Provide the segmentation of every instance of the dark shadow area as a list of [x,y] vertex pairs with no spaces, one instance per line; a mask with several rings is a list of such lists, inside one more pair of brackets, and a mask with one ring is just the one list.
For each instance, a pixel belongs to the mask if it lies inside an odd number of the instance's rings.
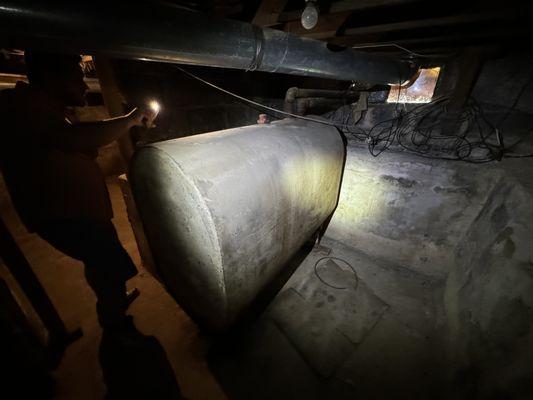
[[2,377],[1,377],[3,398],[18,398],[52,399],[55,385],[51,373],[51,365],[48,351],[35,335],[30,326],[25,315],[4,280],[0,279],[0,354]]
[[343,133],[339,131],[341,137],[343,142],[343,161],[335,208],[329,217],[323,223],[319,228],[315,235],[310,238],[286,264],[280,271],[276,278],[271,282],[259,293],[254,301],[240,317],[238,322],[226,336],[230,337],[239,335],[239,332],[246,331],[250,325],[260,316],[288,281],[296,270],[313,250],[316,242],[320,240],[324,234],[338,205],[341,191],[346,161],[347,147],[347,139]]
[[334,44],[332,43],[327,43],[326,46],[330,51],[336,53],[346,51],[348,50],[348,47],[343,46]]
[[317,376],[311,372],[306,364],[294,352],[292,346],[278,329],[265,319],[267,309],[298,268],[314,249],[315,236],[313,235],[287,263],[275,279],[262,290],[251,305],[242,315],[230,331],[213,337],[213,341],[208,354],[209,367],[229,399],[245,399],[302,398],[311,399],[320,398],[323,388],[316,382]]
[[339,182],[339,185],[337,195],[337,199],[335,207],[330,215],[322,224],[319,230],[318,235],[318,242],[319,244],[326,231],[337,208],[339,204],[343,182],[344,175],[345,171],[347,156],[347,152],[348,140],[344,132],[337,128],[339,134],[343,142],[343,160]]
[[314,393],[321,388],[317,383],[316,378],[301,359],[295,356],[291,346],[275,326],[261,319],[249,327],[248,331],[242,330],[218,339],[211,349],[208,355],[208,363],[210,369],[228,398],[233,400],[256,399],[309,399],[313,400],[320,398]]
[[172,368],[162,346],[155,337],[144,335],[133,327],[128,332],[115,335],[104,332],[101,343],[99,356],[104,380],[107,387],[106,400],[125,399],[183,399]]
[[[408,273],[394,265],[384,264],[333,241],[325,238],[320,246],[315,246],[271,302],[268,307],[246,325],[213,342],[208,355],[209,368],[229,399],[327,399],[449,398],[446,385],[441,330],[434,322],[440,319],[440,311],[433,305],[433,296],[438,287],[427,284],[425,276]],[[322,260],[319,277],[315,266]]]
[[[296,398],[317,399],[325,398],[333,393],[338,399],[349,398],[354,392],[342,381],[327,382],[310,369],[308,365],[284,334],[274,325],[269,320],[267,309],[302,264],[313,251],[320,253],[322,246],[315,247],[316,242],[321,239],[331,219],[332,213],[318,230],[298,251],[281,270],[277,277],[260,292],[253,303],[241,316],[237,324],[227,333],[216,337],[208,355],[208,361],[210,369],[217,379],[228,397],[232,399],[249,399],[252,394],[254,399],[292,399]],[[346,148],[347,140],[340,131],[344,146],[343,163],[340,179],[336,208],[338,204],[346,160]]]
[[293,274],[313,249],[314,243],[314,237],[307,241],[290,260],[286,264],[281,270],[274,280],[267,284],[265,288],[261,290],[251,305],[244,311],[230,331],[219,337],[230,341],[237,337],[244,332],[246,332],[249,328],[265,310],[287,282]]
[[283,348],[271,353],[273,347],[268,345],[258,352],[254,347],[257,342],[257,337],[265,335],[267,343],[273,334],[274,336],[270,342],[273,346],[277,346],[279,342],[278,332],[269,325],[264,323],[262,316],[269,305],[278,294],[300,265],[313,250],[314,238],[310,238],[287,263],[275,279],[266,286],[258,295],[255,300],[240,317],[238,321],[230,331],[212,337],[212,344],[208,354],[208,361],[209,367],[229,399],[250,399],[250,393],[254,393],[254,398],[259,399],[275,398],[279,392],[275,387],[283,383],[277,382],[272,382],[273,390],[264,390],[270,386],[269,380],[274,377],[268,372],[276,369],[284,371],[292,368],[285,360],[280,360],[279,356],[283,353]]

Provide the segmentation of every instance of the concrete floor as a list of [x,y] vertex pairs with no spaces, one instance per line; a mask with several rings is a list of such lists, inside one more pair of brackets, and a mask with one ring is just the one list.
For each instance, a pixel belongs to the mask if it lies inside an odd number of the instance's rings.
[[[109,180],[109,188],[115,214],[114,220],[121,241],[139,268],[140,274],[128,283],[140,289],[141,295],[129,309],[140,331],[157,339],[164,350],[183,395],[189,399],[305,399],[400,398],[438,398],[442,388],[444,376],[442,339],[444,326],[442,303],[443,282],[397,265],[383,263],[329,238],[306,254],[304,260],[261,316],[226,337],[213,340],[201,335],[195,325],[165,291],[160,284],[143,269],[117,181]],[[101,336],[94,309],[95,297],[84,281],[81,264],[59,253],[36,236],[27,233],[10,207],[3,200],[2,215],[69,328],[83,327],[84,336],[68,348],[55,374],[57,399],[103,399],[106,389],[98,355]],[[153,362],[148,361],[135,371],[147,386],[150,379],[159,376]]]
[[375,259],[331,239],[324,239],[320,247],[315,247],[307,256],[263,314],[239,334],[232,335],[226,342],[214,344],[209,359],[210,367],[231,399],[376,399],[402,398],[408,399],[447,398],[447,385],[445,347],[445,322],[442,300],[443,282],[405,268]]

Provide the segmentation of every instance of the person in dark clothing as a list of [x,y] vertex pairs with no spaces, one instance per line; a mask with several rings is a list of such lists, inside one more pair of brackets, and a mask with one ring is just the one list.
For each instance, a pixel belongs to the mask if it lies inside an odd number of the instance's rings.
[[126,314],[128,303],[125,282],[137,274],[136,267],[120,243],[115,229],[111,221],[113,214],[104,177],[95,160],[99,148],[127,134],[131,127],[149,125],[155,116],[152,111],[136,109],[124,116],[103,121],[87,123],[71,123],[67,117],[67,107],[85,106],[85,94],[88,88],[84,81],[80,56],[42,53],[27,51],[25,57],[29,84],[20,81],[15,88],[0,92],[0,114],[2,122],[0,157],[0,167],[17,212],[28,230],[35,232],[54,247],[71,257],[84,262],[86,280],[97,296],[97,311],[100,324],[105,330],[121,329],[130,322]]

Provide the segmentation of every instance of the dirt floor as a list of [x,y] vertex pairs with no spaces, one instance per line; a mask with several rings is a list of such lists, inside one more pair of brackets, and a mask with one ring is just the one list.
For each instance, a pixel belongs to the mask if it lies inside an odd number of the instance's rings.
[[[82,264],[58,252],[37,236],[26,231],[10,205],[3,200],[1,214],[68,327],[72,329],[81,327],[84,333],[83,337],[68,347],[59,367],[53,374],[56,381],[56,399],[66,399],[91,400],[104,398],[106,390],[99,358],[101,331],[96,319],[94,295],[84,280]],[[126,214],[124,201],[117,181],[111,178],[108,183],[115,216],[113,221],[118,231],[120,239],[139,269],[139,274],[127,284],[131,288],[136,287],[141,291],[141,295],[130,308],[130,314],[134,316],[135,325],[144,334],[154,336],[163,348],[183,395],[189,399],[226,399],[225,395],[209,370],[206,362],[207,340],[199,335],[197,328],[154,278],[143,269],[132,231]],[[141,371],[136,370],[134,376],[126,376],[125,380],[139,376],[147,380],[160,375],[153,370],[159,368],[153,363],[146,363]],[[153,351],[159,355],[157,342],[151,341],[147,352]],[[144,354],[153,361],[158,355]],[[164,356],[158,360],[165,364]],[[123,361],[132,362],[131,358]]]

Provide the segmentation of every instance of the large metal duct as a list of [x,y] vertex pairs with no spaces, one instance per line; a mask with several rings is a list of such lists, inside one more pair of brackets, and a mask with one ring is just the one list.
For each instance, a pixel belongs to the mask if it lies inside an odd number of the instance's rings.
[[118,57],[261,71],[346,80],[362,81],[374,84],[395,84],[408,80],[414,73],[413,66],[393,58],[339,47],[330,50],[325,42],[302,38],[285,32],[269,29],[261,29],[246,23],[214,17],[168,5],[146,2],[111,2],[108,8],[93,2],[0,1],[0,37],[4,45],[14,47],[36,46],[56,51],[64,51],[88,54],[100,53]]
[[344,143],[335,127],[299,120],[287,119],[272,124],[243,127],[156,143],[140,149],[132,160],[130,178],[133,190],[160,277],[177,302],[202,326],[219,331],[227,329],[239,315],[276,276],[301,247],[334,211],[337,201],[344,158]]

